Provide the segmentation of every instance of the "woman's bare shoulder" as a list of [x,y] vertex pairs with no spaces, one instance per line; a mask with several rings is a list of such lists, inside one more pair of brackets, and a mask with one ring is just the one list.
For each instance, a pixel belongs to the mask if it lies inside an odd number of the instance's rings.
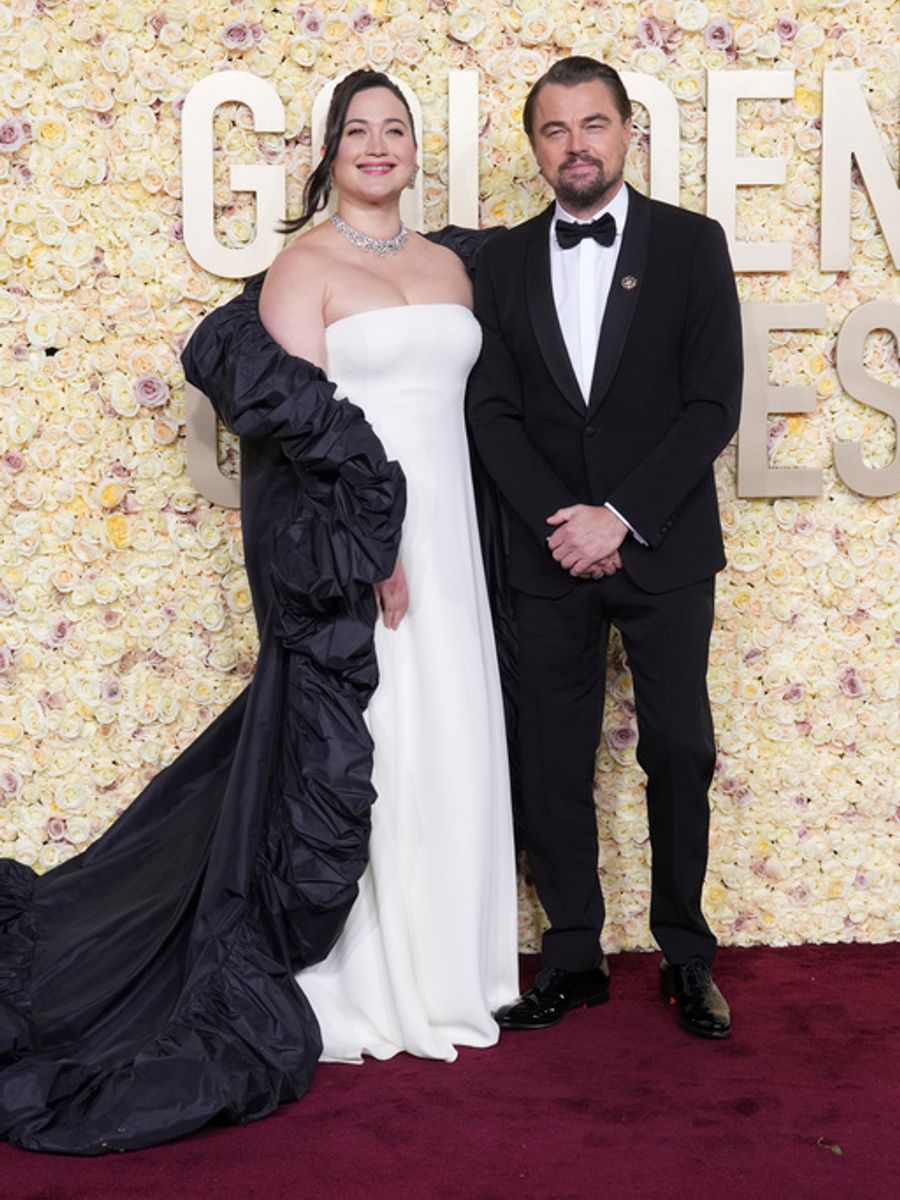
[[421,235],[415,234],[414,246],[417,262],[427,269],[430,279],[441,280],[455,288],[459,287],[464,291],[468,291],[468,277],[464,263],[454,251],[444,246],[437,244]]
[[323,281],[327,273],[330,256],[327,251],[327,240],[323,239],[318,230],[313,229],[297,238],[279,252],[269,268],[264,287],[270,293],[285,288],[295,289],[300,284],[315,288]]
[[436,265],[440,265],[449,271],[462,265],[459,256],[452,250],[433,241],[421,234],[417,233],[414,236],[414,245],[417,253],[429,259]]

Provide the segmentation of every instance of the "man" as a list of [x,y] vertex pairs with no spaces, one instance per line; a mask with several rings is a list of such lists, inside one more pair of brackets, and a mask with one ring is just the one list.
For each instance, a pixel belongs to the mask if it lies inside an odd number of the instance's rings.
[[551,924],[543,939],[543,968],[534,987],[495,1015],[502,1029],[531,1029],[552,1025],[573,1008],[607,1001],[610,975],[599,944],[605,909],[597,874],[597,835],[592,784],[604,700],[606,643],[611,623],[621,631],[633,676],[639,729],[638,760],[646,773],[652,865],[651,930],[662,951],[661,986],[684,1027],[698,1035],[724,1038],[730,1031],[730,1011],[710,972],[716,944],[700,908],[708,845],[708,791],[716,754],[705,682],[716,573],[725,564],[712,465],[738,424],[742,364],[739,307],[727,248],[720,226],[705,217],[649,200],[622,183],[631,130],[631,105],[616,71],[589,58],[575,57],[556,63],[532,88],[523,120],[541,171],[557,200],[539,216],[489,241],[479,258],[475,308],[484,330],[483,352],[471,379],[468,412],[475,447],[510,510],[509,577],[515,593],[519,644],[518,746],[524,835],[537,891]]

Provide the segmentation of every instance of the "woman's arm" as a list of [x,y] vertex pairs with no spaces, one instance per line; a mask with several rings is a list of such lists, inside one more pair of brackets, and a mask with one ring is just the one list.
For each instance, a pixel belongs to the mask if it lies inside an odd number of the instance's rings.
[[[260,298],[259,316],[267,331],[287,352],[327,369],[325,337],[324,308],[327,295],[327,278],[321,256],[301,245],[296,244],[278,256],[267,274]],[[398,559],[391,576],[375,585],[378,609],[387,628],[396,630],[408,610],[409,599],[407,584],[402,565]]]
[[325,369],[327,365],[324,314],[327,280],[321,256],[298,242],[279,254],[267,273],[259,301],[259,316],[267,332],[287,352]]

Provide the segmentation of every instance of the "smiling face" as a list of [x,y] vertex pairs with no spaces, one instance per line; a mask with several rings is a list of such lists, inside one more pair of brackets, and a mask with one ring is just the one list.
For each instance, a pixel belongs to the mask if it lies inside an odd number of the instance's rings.
[[542,174],[565,209],[578,218],[591,216],[613,198],[622,183],[625,158],[631,138],[631,120],[624,121],[615,104],[612,93],[603,81],[596,80],[571,86],[547,83],[537,95],[531,132],[533,148]]
[[411,182],[416,161],[416,145],[408,114],[402,101],[385,87],[375,87],[358,92],[350,102],[333,167],[334,182],[342,197],[364,203],[376,203],[380,200],[397,194]]

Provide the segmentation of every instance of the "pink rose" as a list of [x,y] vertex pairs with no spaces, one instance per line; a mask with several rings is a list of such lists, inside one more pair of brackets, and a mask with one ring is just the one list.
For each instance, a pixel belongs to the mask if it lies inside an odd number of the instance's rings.
[[225,26],[221,35],[221,39],[226,48],[232,50],[244,50],[254,46],[254,38],[250,27],[246,22],[234,21]]
[[28,139],[26,132],[26,123],[16,118],[8,118],[0,124],[0,151],[7,153],[15,153]]
[[775,26],[775,31],[781,41],[788,42],[793,41],[798,30],[798,22],[789,15],[782,15],[777,18]]
[[138,378],[133,386],[134,395],[141,404],[149,408],[158,408],[163,406],[170,400],[170,391],[168,386],[162,378],[154,374],[145,374]]
[[64,840],[67,832],[67,826],[65,818],[55,816],[48,819],[47,824],[47,833],[51,840],[56,841]]
[[779,416],[768,422],[767,437],[767,447],[770,453],[785,435],[788,427],[786,417]]
[[22,784],[22,777],[15,769],[8,767],[0,771],[0,791],[8,795],[18,793]]
[[661,27],[655,18],[651,16],[642,19],[638,24],[637,33],[637,39],[640,44],[646,47],[662,48],[665,40]]
[[707,25],[704,36],[708,46],[724,50],[730,47],[733,41],[733,30],[730,22],[723,18],[715,18]]
[[635,746],[637,742],[637,733],[634,727],[627,725],[619,725],[606,730],[605,737],[608,744],[612,750],[623,751]]
[[358,33],[362,33],[373,25],[375,22],[373,15],[365,8],[356,8],[350,15],[350,19],[353,29]]
[[58,646],[64,643],[69,633],[73,627],[73,623],[63,619],[59,619],[53,623],[49,632],[47,640],[47,644],[51,646]]
[[309,11],[305,14],[301,24],[301,28],[306,35],[313,37],[321,36],[324,26],[322,15],[315,11]]
[[865,694],[865,685],[854,667],[848,667],[842,674],[839,685],[842,692],[849,697],[854,698],[858,698]]

